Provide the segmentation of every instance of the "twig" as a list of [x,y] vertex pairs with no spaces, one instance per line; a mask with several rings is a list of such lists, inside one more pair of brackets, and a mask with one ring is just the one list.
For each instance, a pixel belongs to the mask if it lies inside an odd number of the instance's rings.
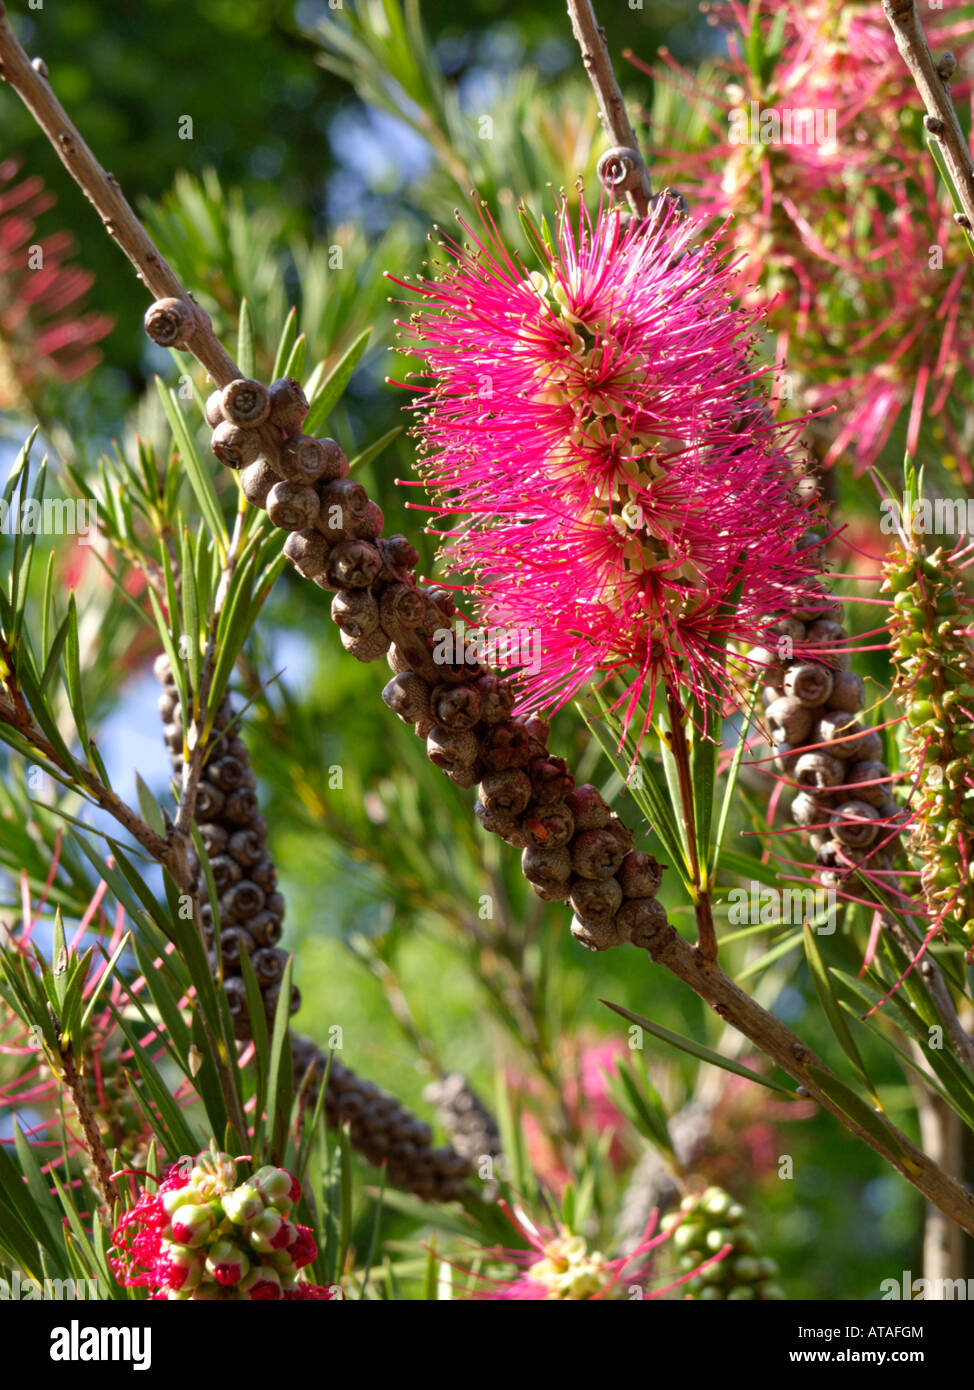
[[938,141],[962,208],[954,219],[969,233],[974,234],[974,163],[949,92],[948,80],[957,63],[947,54],[937,63],[932,56],[913,0],[883,0],[883,10],[892,29],[897,46],[913,78],[927,111],[924,123],[927,132]]
[[704,961],[699,953],[669,924],[659,929],[648,948],[651,958],[689,985],[720,1017],[728,1022],[805,1089],[806,1093],[891,1165],[938,1208],[970,1234],[974,1236],[974,1196],[884,1118],[878,1121],[891,1138],[888,1144],[844,1109],[824,1091],[812,1072],[829,1079],[835,1074],[782,1023],[762,1008],[715,965]]
[[112,1220],[114,1206],[121,1200],[112,1174],[112,1167],[93,1113],[85,1083],[77,1068],[70,1044],[60,1055],[62,1074],[61,1078],[70,1095],[82,1132],[84,1146],[90,1158],[108,1220]]
[[[951,1041],[960,1061],[974,1072],[974,1043],[963,1027],[952,997],[939,966],[927,951],[920,960],[917,969],[928,989],[942,1021],[944,1029]],[[910,960],[914,960],[921,944],[896,920],[884,912],[883,924]]]
[[567,7],[574,35],[579,45],[582,58],[598,100],[603,127],[613,142],[614,148],[606,153],[599,162],[599,173],[608,183],[614,193],[625,192],[633,211],[640,217],[646,217],[652,192],[650,177],[639,148],[612,65],[603,29],[599,26],[590,0],[568,0]]

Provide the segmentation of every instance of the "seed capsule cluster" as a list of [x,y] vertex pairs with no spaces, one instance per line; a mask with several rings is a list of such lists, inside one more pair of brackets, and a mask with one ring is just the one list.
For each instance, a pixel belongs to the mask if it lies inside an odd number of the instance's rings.
[[681,1203],[680,1210],[665,1217],[660,1225],[663,1230],[673,1229],[672,1244],[680,1252],[679,1265],[681,1272],[687,1273],[728,1245],[732,1247],[722,1260],[709,1266],[683,1286],[691,1299],[706,1301],[718,1300],[739,1301],[753,1300],[772,1301],[783,1299],[785,1294],[777,1282],[779,1271],[775,1260],[758,1255],[757,1236],[745,1224],[746,1210],[723,1189],[711,1186],[701,1198],[687,1197]]
[[[269,385],[241,377],[213,393],[205,406],[215,454],[228,466],[241,472],[241,486],[251,504],[266,510],[273,524],[290,532],[283,551],[297,572],[333,594],[331,611],[344,647],[362,662],[386,657],[394,677],[383,690],[383,700],[426,741],[428,755],[459,787],[481,787],[475,811],[482,825],[522,851],[522,869],[536,894],[545,901],[568,901],[573,910],[572,933],[581,944],[596,951],[628,942],[647,947],[667,918],[656,896],[661,880],[661,868],[651,856],[634,851],[632,834],[591,785],[577,787],[565,761],[549,754],[545,721],[513,716],[514,690],[478,663],[473,646],[452,634],[455,605],[448,591],[418,584],[414,573],[419,554],[403,535],[382,536],[383,514],[359,483],[348,478],[348,459],[334,439],[315,439],[300,432],[310,406],[298,381],[286,377]],[[173,333],[173,302],[161,301],[146,313],[147,332],[157,322]]]
[[[244,982],[240,972],[240,951],[247,952],[257,976],[269,1022],[277,1008],[286,953],[275,946],[282,932],[285,900],[276,890],[276,870],[266,848],[267,826],[258,813],[254,778],[245,744],[229,733],[233,722],[232,704],[225,697],[214,723],[215,738],[199,787],[196,819],[220,896],[220,955],[208,902],[201,902],[201,914],[213,972],[227,994],[236,1035],[243,1042],[253,1037]],[[453,1148],[432,1149],[430,1129],[395,1099],[333,1060],[328,1075],[324,1110],[329,1125],[350,1121],[352,1145],[374,1164],[386,1163],[389,1182],[425,1197],[448,1201],[463,1194],[471,1166]],[[178,692],[165,656],[158,658],[154,669],[164,688],[158,704],[166,724],[165,737],[177,777],[182,766],[183,732]],[[327,1057],[309,1040],[292,1035],[292,1059],[298,1077],[312,1069],[310,1096],[316,1096],[327,1067]],[[237,779],[221,769],[229,757],[244,767],[246,775],[231,792],[238,799],[228,803],[225,782]],[[292,986],[290,1013],[299,1008],[300,992]],[[250,890],[254,884],[263,895],[262,903]],[[252,912],[240,916],[241,901]]]
[[433,1148],[431,1129],[391,1095],[344,1067],[332,1054],[330,1060],[309,1040],[295,1036],[291,1042],[296,1078],[310,1072],[309,1103],[313,1104],[327,1070],[327,1084],[324,1108],[328,1125],[348,1124],[352,1144],[373,1166],[385,1165],[388,1181],[426,1200],[447,1201],[460,1198],[468,1191],[465,1181],[472,1171],[468,1158],[451,1146]]
[[894,596],[891,615],[892,653],[897,675],[892,697],[905,712],[905,751],[910,774],[917,787],[911,819],[910,848],[922,862],[921,885],[932,916],[969,937],[974,936],[974,804],[970,780],[971,754],[974,742],[974,667],[965,631],[969,620],[960,614],[964,591],[957,571],[941,547],[927,555],[905,548],[890,555],[885,568],[884,590]]
[[429,1084],[424,1091],[424,1098],[435,1106],[435,1113],[437,1121],[450,1138],[456,1151],[473,1163],[485,1157],[495,1160],[502,1155],[502,1145],[496,1121],[481,1099],[461,1073],[452,1073]]
[[790,808],[795,823],[808,832],[824,886],[834,888],[861,863],[868,871],[891,869],[895,859],[895,834],[899,809],[892,795],[891,771],[881,760],[882,743],[878,733],[858,718],[866,703],[862,679],[850,670],[847,630],[836,620],[841,608],[823,589],[821,606],[810,606],[772,624],[770,630],[777,638],[777,652],[764,648],[751,649],[748,660],[765,671],[764,717],[776,749],[775,765],[789,782],[799,784]]
[[[240,961],[242,953],[250,958],[269,1020],[276,1012],[287,953],[278,947],[285,912],[284,898],[277,890],[277,871],[267,848],[267,826],[258,809],[255,777],[245,745],[233,730],[233,713],[229,697],[224,697],[216,716],[197,794],[196,818],[219,896],[219,922],[215,925],[204,884],[197,882],[202,923],[214,977],[223,982],[238,1039],[250,1040],[252,1031]],[[178,690],[165,655],[155,662],[155,672],[163,687],[158,703],[165,726],[164,735],[176,778],[182,774],[184,733]],[[289,1012],[294,1013],[301,1003],[298,990],[292,986]]]

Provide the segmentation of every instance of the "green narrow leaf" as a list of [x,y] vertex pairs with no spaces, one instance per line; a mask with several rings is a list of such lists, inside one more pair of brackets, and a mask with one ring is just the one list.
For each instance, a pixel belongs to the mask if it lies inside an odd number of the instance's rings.
[[355,340],[321,384],[314,396],[309,413],[302,428],[306,434],[317,435],[342,395],[354,370],[366,349],[373,329],[367,327]]
[[296,307],[292,306],[287,316],[279,341],[272,370],[272,380],[277,380],[289,374],[285,371],[297,334],[298,315]]
[[875,1106],[883,1114],[883,1108],[845,1019],[827,972],[814,932],[806,923],[803,928],[804,950],[816,992],[837,1041],[864,1083]]
[[687,1038],[607,1000],[600,1000],[610,1009],[644,1029],[659,1040],[700,1060],[705,1061],[724,1070],[743,1077],[767,1088],[785,1095],[790,1099],[797,1099],[796,1093],[791,1089],[746,1067],[727,1058],[694,1040]]
[[237,363],[244,378],[253,378],[255,371],[255,361],[254,328],[253,319],[247,299],[243,298],[240,303],[239,314],[237,346]]
[[868,1133],[875,1140],[902,1160],[905,1156],[901,1145],[893,1133],[859,1095],[837,1077],[823,1068],[811,1064],[806,1068],[810,1077],[822,1092],[847,1116]]
[[710,871],[712,885],[715,880],[721,861],[724,840],[733,803],[740,769],[756,705],[761,690],[761,680],[755,680],[749,703],[743,718],[738,741],[726,778],[724,793],[713,843],[712,859]]
[[212,535],[226,549],[228,538],[216,492],[210,474],[204,466],[189,431],[177,397],[157,376],[156,384],[183,466]]

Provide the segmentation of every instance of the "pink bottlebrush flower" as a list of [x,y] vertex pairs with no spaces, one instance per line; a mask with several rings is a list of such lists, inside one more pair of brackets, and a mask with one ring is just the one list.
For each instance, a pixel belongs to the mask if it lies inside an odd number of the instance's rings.
[[[956,467],[971,480],[961,441],[965,406],[954,387],[974,369],[974,346],[961,329],[974,313],[974,268],[925,144],[915,88],[885,19],[876,6],[791,0],[757,15],[760,43],[753,43],[754,6],[722,5],[711,18],[724,28],[728,48],[705,92],[666,53],[659,77],[676,85],[703,115],[710,135],[703,146],[680,151],[679,130],[662,138],[658,176],[685,190],[699,216],[733,220],[729,233],[740,258],[737,270],[740,292],[774,297],[769,319],[813,409],[838,406],[841,412],[826,463],[849,451],[859,471],[872,465],[898,425],[906,427],[906,451],[915,456],[923,416],[936,417],[935,438],[946,438]],[[923,18],[934,52],[952,48],[962,64],[951,85],[955,100],[967,100],[974,84],[964,73],[964,57],[974,51],[974,21],[933,13]]]
[[483,1253],[520,1266],[520,1273],[512,1279],[484,1279],[485,1286],[477,1290],[476,1297],[493,1301],[596,1300],[617,1297],[637,1288],[641,1299],[656,1299],[696,1277],[703,1270],[725,1258],[732,1247],[728,1244],[686,1274],[662,1287],[650,1290],[647,1284],[654,1270],[648,1257],[669,1240],[679,1223],[656,1235],[657,1213],[653,1212],[639,1244],[629,1255],[609,1259],[597,1250],[590,1250],[585,1237],[574,1233],[559,1223],[554,1230],[538,1227],[521,1207],[512,1209],[502,1204],[513,1225],[529,1246],[529,1250],[487,1251]]
[[626,724],[661,683],[675,697],[690,691],[711,709],[724,682],[722,653],[728,640],[752,645],[767,629],[767,614],[806,604],[816,566],[813,552],[798,553],[797,543],[809,525],[809,503],[797,496],[795,466],[764,410],[751,357],[758,316],[733,304],[718,240],[694,246],[697,228],[666,211],[625,228],[618,211],[602,209],[594,222],[582,209],[576,225],[563,203],[541,272],[528,273],[486,216],[484,235],[472,248],[446,243],[454,264],[441,281],[415,285],[423,299],[409,325],[410,348],[423,356],[427,381],[416,402],[425,479],[440,516],[459,515],[446,552],[454,570],[472,572],[483,626],[540,635],[541,658],[521,673],[523,710],[559,708],[594,677],[623,676]]
[[92,276],[69,263],[74,251],[73,238],[65,231],[37,239],[35,219],[51,207],[55,200],[36,176],[14,183],[20,166],[15,159],[0,160],[0,409],[14,406],[44,378],[53,376],[65,381],[75,380],[97,364],[101,356],[94,346],[110,332],[113,320],[103,315],[82,312],[83,301],[93,282]]

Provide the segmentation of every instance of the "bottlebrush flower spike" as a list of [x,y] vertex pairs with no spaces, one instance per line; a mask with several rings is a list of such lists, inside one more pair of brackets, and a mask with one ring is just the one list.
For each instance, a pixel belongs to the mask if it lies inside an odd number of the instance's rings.
[[12,408],[29,396],[36,383],[51,375],[70,382],[90,370],[101,358],[94,346],[110,332],[114,322],[105,315],[82,312],[84,298],[93,283],[93,275],[69,263],[75,249],[72,235],[65,230],[37,240],[35,219],[53,206],[55,200],[36,175],[15,183],[20,163],[10,158],[0,161],[0,408]]
[[212,1146],[198,1157],[190,1172],[175,1164],[153,1193],[144,1188],[133,1206],[120,1219],[113,1234],[114,1250],[108,1261],[122,1285],[151,1287],[153,1299],[261,1301],[332,1300],[336,1291],[305,1282],[299,1272],[317,1257],[312,1231],[287,1219],[293,1202],[300,1194],[300,1186],[287,1170],[264,1166],[252,1180],[237,1183],[235,1160]]
[[[921,885],[933,929],[941,928],[968,946],[974,936],[974,798],[971,756],[974,745],[974,660],[971,656],[969,602],[964,595],[960,548],[953,555],[925,543],[918,510],[921,495],[907,469],[906,509],[899,528],[900,546],[891,552],[884,568],[884,588],[893,595],[890,621],[892,656],[897,675],[892,696],[905,711],[904,734],[906,758],[913,786],[910,808],[909,847],[922,864]],[[970,549],[965,540],[960,542],[965,556]]]
[[453,570],[473,572],[483,627],[539,636],[541,653],[521,675],[523,710],[557,709],[594,677],[625,676],[625,723],[661,683],[676,695],[692,692],[710,709],[723,682],[723,647],[728,640],[751,642],[767,629],[766,615],[805,606],[817,567],[814,553],[796,549],[809,523],[810,502],[798,494],[795,465],[764,407],[751,355],[759,316],[732,303],[718,239],[694,247],[695,224],[681,221],[667,204],[646,220],[624,226],[619,211],[602,208],[594,221],[582,208],[576,222],[562,203],[555,238],[531,231],[544,272],[530,272],[508,251],[486,212],[482,241],[465,225],[473,246],[445,243],[453,264],[443,279],[412,286],[424,297],[409,325],[408,348],[423,356],[427,381],[415,403],[424,475],[440,516],[459,514],[464,524],[444,533]]
[[586,1239],[559,1222],[554,1230],[539,1228],[521,1207],[512,1209],[502,1202],[505,1212],[531,1249],[484,1252],[520,1266],[521,1273],[514,1279],[485,1279],[489,1286],[478,1290],[476,1297],[490,1301],[593,1300],[631,1296],[629,1289],[638,1287],[641,1299],[657,1299],[695,1278],[723,1260],[733,1247],[729,1244],[708,1256],[701,1255],[697,1265],[674,1281],[652,1290],[646,1288],[653,1269],[648,1258],[681,1227],[674,1221],[661,1234],[655,1235],[658,1215],[654,1210],[638,1245],[629,1255],[608,1259],[597,1250],[589,1250]]

